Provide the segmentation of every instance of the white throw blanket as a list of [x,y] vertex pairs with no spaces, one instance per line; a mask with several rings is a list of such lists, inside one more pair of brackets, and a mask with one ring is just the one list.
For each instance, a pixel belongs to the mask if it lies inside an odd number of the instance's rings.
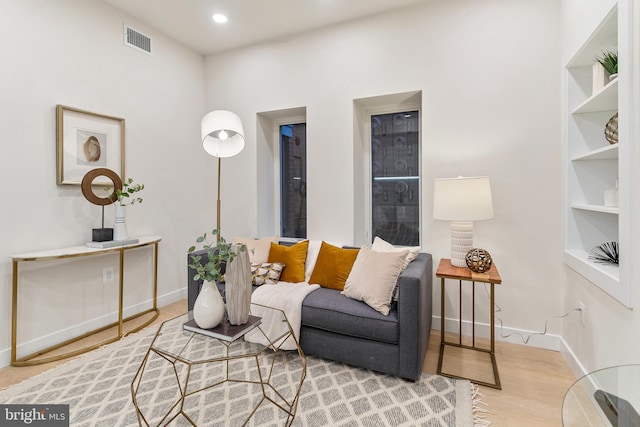
[[[320,287],[316,284],[279,282],[275,285],[263,285],[257,288],[252,294],[251,302],[282,310],[285,314],[294,333],[296,340],[299,340],[301,321],[301,309],[304,298],[311,292]],[[260,327],[268,337],[277,337],[288,331],[286,323],[282,322],[280,313],[253,305],[251,315],[262,317],[262,321]],[[246,341],[267,345],[267,339],[257,328],[244,335]],[[281,350],[297,350],[295,343],[289,336],[280,346],[281,341],[276,343],[276,348],[279,344]]]

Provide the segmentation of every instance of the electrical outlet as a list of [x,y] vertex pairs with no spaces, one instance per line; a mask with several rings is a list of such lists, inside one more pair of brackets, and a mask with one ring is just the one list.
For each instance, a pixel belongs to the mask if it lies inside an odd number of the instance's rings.
[[103,284],[113,283],[114,279],[114,271],[113,267],[108,267],[103,269]]
[[586,325],[586,308],[583,302],[580,301],[579,304],[580,311],[581,321],[582,326],[585,327]]

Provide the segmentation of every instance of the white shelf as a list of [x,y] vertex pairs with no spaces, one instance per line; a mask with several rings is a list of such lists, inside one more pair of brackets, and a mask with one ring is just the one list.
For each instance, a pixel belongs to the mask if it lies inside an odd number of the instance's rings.
[[607,146],[581,154],[572,158],[571,161],[596,160],[603,160],[618,159],[618,144],[613,144],[608,146]]
[[605,111],[614,111],[618,109],[618,77],[605,86],[601,91],[587,99],[574,110],[571,114],[580,114]]
[[584,210],[603,213],[618,215],[619,213],[619,207],[610,207],[598,205],[575,204],[573,204],[570,206],[574,209]]
[[616,264],[606,264],[596,263],[589,259],[589,255],[586,251],[578,250],[566,250],[564,254],[564,260],[567,265],[593,283],[597,283],[600,288],[628,307],[632,306],[627,288],[620,285],[619,268]]
[[568,67],[590,66],[593,62],[594,57],[602,55],[602,51],[607,49],[612,50],[616,49],[618,44],[618,8],[614,7],[610,13],[605,17],[599,26],[569,62]]
[[[564,263],[583,277],[624,305],[630,308],[632,284],[628,274],[632,248],[628,233],[629,225],[628,211],[624,207],[630,205],[627,196],[633,192],[621,192],[620,196],[623,208],[602,206],[601,201],[604,193],[618,178],[622,188],[629,188],[628,160],[628,143],[633,140],[629,134],[629,123],[621,121],[619,125],[620,144],[607,144],[604,134],[605,125],[613,113],[622,110],[625,116],[631,116],[627,76],[632,76],[630,50],[624,42],[630,37],[628,22],[618,11],[617,3],[589,37],[566,66],[567,79],[566,94],[566,122],[564,178],[566,187],[564,203]],[[624,61],[621,65],[620,73],[622,78],[616,78],[590,97],[594,84],[592,73],[595,58],[607,50],[619,52]],[[596,263],[589,258],[589,253],[596,244],[616,241],[622,249],[620,265]]]

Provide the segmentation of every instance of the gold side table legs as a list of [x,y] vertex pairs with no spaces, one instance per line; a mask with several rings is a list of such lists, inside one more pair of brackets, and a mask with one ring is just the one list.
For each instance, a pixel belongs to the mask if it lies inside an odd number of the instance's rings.
[[[502,389],[498,372],[498,365],[496,361],[495,346],[495,314],[494,310],[495,302],[495,285],[501,283],[501,279],[496,270],[491,277],[486,277],[472,273],[469,269],[451,266],[448,259],[443,259],[436,274],[440,279],[441,294],[440,309],[440,353],[438,357],[438,374],[452,378],[467,379],[477,384],[498,389]],[[473,379],[448,373],[442,371],[442,364],[444,357],[445,346],[449,346],[476,351],[488,354],[491,359],[491,365],[493,369],[493,374],[494,382],[479,381]],[[489,349],[476,346],[475,313],[475,289],[476,281],[490,284],[491,314],[491,319],[490,323],[491,333],[491,344]],[[458,335],[458,342],[447,341],[445,337],[445,279],[454,279],[458,280],[459,285],[459,309],[460,315]],[[462,280],[471,281],[472,293],[472,328],[471,345],[466,345],[462,343]]]

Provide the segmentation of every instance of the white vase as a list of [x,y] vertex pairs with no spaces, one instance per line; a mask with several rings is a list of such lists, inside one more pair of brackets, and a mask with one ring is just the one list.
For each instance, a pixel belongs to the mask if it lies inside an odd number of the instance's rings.
[[605,190],[604,195],[604,207],[619,207],[619,181],[620,180],[616,179],[616,184],[614,189],[609,189]]
[[225,290],[227,314],[229,322],[233,325],[240,325],[245,323],[249,320],[252,288],[252,281],[251,268],[247,249],[241,252],[238,245],[233,245],[232,248],[236,255],[232,262],[227,264],[225,274]]
[[114,223],[113,240],[117,241],[128,240],[128,235],[126,221],[126,206],[122,206],[116,203],[115,206],[115,216]]
[[215,282],[208,281],[204,281],[202,287],[193,307],[193,317],[196,323],[200,328],[207,329],[213,328],[219,325],[223,318],[225,309],[224,302]]

